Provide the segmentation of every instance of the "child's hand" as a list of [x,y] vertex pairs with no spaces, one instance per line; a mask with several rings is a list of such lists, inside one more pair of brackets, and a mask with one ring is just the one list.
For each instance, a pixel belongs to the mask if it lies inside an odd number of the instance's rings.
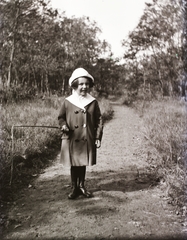
[[97,139],[95,142],[96,146],[96,148],[100,148],[101,146],[101,141]]
[[65,125],[63,125],[61,129],[62,132],[67,133],[69,132],[69,128]]

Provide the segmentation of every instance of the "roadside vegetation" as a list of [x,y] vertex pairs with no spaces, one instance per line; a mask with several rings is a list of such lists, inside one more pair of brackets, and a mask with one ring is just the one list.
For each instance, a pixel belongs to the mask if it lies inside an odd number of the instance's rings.
[[187,175],[186,166],[186,147],[187,143],[186,120],[187,119],[186,102],[182,100],[172,98],[170,99],[165,99],[157,101],[155,100],[148,103],[144,106],[144,110],[140,112],[144,122],[144,128],[145,146],[147,150],[147,161],[149,164],[149,170],[153,172],[158,181],[163,185],[166,196],[171,197],[171,202],[176,205],[185,206],[186,198],[186,173]]

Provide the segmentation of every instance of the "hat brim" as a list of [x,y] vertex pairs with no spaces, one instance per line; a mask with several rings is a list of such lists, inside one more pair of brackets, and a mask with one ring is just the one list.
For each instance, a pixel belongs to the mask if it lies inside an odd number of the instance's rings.
[[77,79],[81,77],[85,77],[91,79],[91,80],[94,85],[94,79],[85,69],[79,68],[80,69],[76,69],[73,73],[69,80],[69,85],[71,86],[73,82]]

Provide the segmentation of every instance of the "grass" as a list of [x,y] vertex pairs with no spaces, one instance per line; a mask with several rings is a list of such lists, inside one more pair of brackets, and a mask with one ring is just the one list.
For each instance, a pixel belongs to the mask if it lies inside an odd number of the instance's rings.
[[145,136],[148,145],[147,160],[150,164],[150,168],[155,171],[155,174],[167,185],[166,193],[174,199],[176,203],[181,204],[185,199],[186,177],[186,168],[185,164],[187,135],[186,128],[186,119],[187,115],[186,108],[186,103],[173,99],[166,99],[162,101],[155,101],[151,102],[144,112],[143,117],[145,124]]
[[[60,149],[61,135],[61,131],[58,129],[31,127],[14,127],[12,135],[11,130],[13,125],[20,126],[24,125],[31,126],[58,126],[58,122],[57,118],[62,100],[63,98],[54,97],[48,99],[16,104],[10,104],[3,107],[1,105],[1,117],[0,121],[1,125],[0,130],[0,138],[1,142],[0,147],[0,153],[1,157],[0,166],[0,180],[2,185],[7,185],[9,181],[10,183],[20,181],[20,176],[32,174],[42,168],[43,168],[48,158],[54,159],[56,154]],[[100,99],[99,102],[104,121],[110,120],[113,112],[108,101],[104,99]]]

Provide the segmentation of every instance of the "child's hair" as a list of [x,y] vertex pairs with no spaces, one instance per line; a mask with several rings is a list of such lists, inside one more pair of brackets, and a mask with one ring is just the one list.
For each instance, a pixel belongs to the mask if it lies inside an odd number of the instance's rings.
[[[71,86],[73,89],[77,89],[78,87],[79,82],[78,78],[76,79],[72,82]],[[91,79],[87,77],[86,77],[89,81],[89,86],[91,89],[94,85],[93,81],[91,80],[93,79]]]

